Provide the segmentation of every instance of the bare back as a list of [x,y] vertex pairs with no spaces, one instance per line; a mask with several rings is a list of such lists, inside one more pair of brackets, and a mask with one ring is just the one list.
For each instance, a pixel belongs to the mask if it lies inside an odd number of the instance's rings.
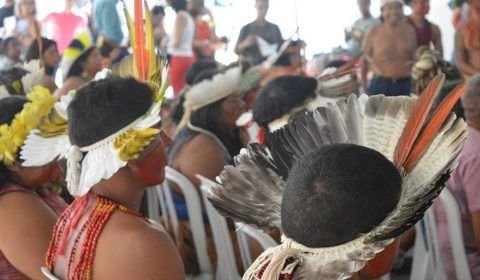
[[416,50],[416,37],[414,28],[407,23],[402,21],[396,27],[391,27],[384,23],[375,27],[370,31],[365,39],[364,50],[365,54],[369,57],[369,62],[375,74],[386,77],[397,78],[409,77],[413,63],[415,50]]
[[480,72],[480,46],[472,45],[474,46],[469,46],[468,41],[467,43],[468,37],[468,33],[466,27],[462,26],[457,32],[456,37],[456,55],[458,66],[462,72],[462,73],[466,75],[467,77]]

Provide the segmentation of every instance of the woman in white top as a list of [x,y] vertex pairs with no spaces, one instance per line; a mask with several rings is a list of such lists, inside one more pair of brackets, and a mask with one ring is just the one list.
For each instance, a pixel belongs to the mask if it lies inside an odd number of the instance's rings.
[[170,0],[169,2],[170,6],[174,9],[177,15],[175,20],[174,29],[169,42],[168,49],[168,53],[170,57],[170,84],[172,85],[175,97],[180,93],[185,84],[185,75],[191,65],[194,61],[194,57],[192,47],[195,27],[193,18],[186,10],[187,4],[186,0]]

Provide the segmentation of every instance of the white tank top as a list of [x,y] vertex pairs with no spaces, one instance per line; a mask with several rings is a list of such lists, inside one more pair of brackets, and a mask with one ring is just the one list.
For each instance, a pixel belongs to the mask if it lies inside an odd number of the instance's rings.
[[193,56],[193,52],[192,48],[194,37],[195,28],[195,24],[193,19],[191,15],[186,12],[181,12],[185,14],[187,21],[185,26],[181,35],[180,45],[176,48],[173,47],[173,35],[176,32],[175,27],[170,37],[170,41],[168,47],[168,53],[173,56]]

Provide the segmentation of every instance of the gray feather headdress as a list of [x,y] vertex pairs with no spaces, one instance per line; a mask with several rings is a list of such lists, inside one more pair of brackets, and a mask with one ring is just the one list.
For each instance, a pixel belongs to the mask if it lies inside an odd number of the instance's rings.
[[285,126],[267,137],[267,147],[259,144],[252,144],[235,158],[235,166],[227,166],[217,179],[220,184],[212,187],[209,199],[222,215],[265,229],[281,229],[281,203],[285,181],[294,162],[303,156],[323,146],[338,143],[348,143],[360,145],[379,151],[396,166],[402,177],[401,196],[395,209],[370,232],[339,246],[324,248],[309,248],[284,236],[282,244],[264,252],[246,272],[243,279],[275,279],[295,273],[292,279],[348,279],[397,237],[411,227],[420,219],[444,186],[460,152],[467,135],[466,123],[450,111],[465,89],[464,84],[458,87],[436,108],[431,108],[444,79],[444,75],[438,75],[419,97],[386,97],[382,95],[370,97],[363,112],[356,97],[352,95],[345,101],[319,108],[294,119]]

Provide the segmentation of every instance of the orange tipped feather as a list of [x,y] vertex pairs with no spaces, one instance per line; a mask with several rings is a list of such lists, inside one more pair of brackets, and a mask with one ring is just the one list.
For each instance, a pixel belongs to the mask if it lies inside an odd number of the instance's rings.
[[418,138],[409,155],[405,165],[405,169],[408,173],[414,168],[420,158],[433,140],[443,124],[450,114],[452,109],[465,91],[466,89],[466,83],[463,83],[455,88],[442,102],[435,111]]
[[445,78],[445,74],[439,74],[431,81],[427,87],[419,97],[404,128],[397,145],[395,149],[393,163],[399,168],[403,166],[410,152],[412,147],[415,142],[426,119],[433,103],[442,85]]
[[148,58],[145,46],[145,33],[143,19],[143,5],[142,0],[135,0],[134,5],[134,18],[135,36],[136,42],[135,40],[136,47],[134,48],[135,52],[137,68],[138,68],[139,79],[143,81],[147,81],[147,74],[149,67]]

